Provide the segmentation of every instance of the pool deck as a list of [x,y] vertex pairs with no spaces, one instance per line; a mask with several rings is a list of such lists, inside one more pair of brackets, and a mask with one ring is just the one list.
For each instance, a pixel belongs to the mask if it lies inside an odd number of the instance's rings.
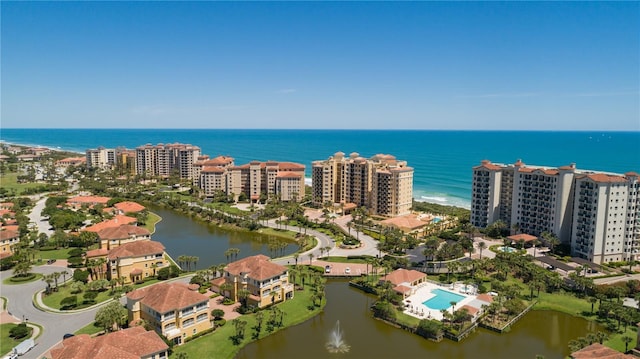
[[[465,305],[469,304],[477,298],[475,294],[475,287],[470,285],[465,289],[465,285],[459,283],[448,285],[437,285],[433,283],[427,282],[421,284],[412,295],[403,300],[405,307],[404,313],[411,316],[421,319],[431,319],[442,320],[443,316],[440,310],[432,309],[429,308],[422,303],[436,296],[436,295],[430,292],[435,289],[439,289],[451,292],[465,297],[458,302],[457,301],[455,308],[458,309]],[[450,306],[447,310],[448,312],[453,313],[453,307]]]

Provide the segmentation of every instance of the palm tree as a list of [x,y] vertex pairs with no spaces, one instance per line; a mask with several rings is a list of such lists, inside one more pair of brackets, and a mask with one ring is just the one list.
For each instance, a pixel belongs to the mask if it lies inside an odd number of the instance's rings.
[[487,247],[486,242],[482,241],[479,241],[477,245],[478,248],[480,253],[480,261],[482,258],[482,251]]
[[231,249],[227,249],[224,253],[225,256],[227,260],[227,263],[229,263],[229,260],[233,253]]
[[295,264],[297,267],[298,263],[299,253],[295,253],[294,252],[293,257],[295,261]]
[[312,263],[312,261],[314,257],[314,254],[313,253],[309,253],[308,255],[310,262],[310,266]]
[[631,343],[633,339],[630,336],[626,335],[621,338],[622,340],[625,344],[625,353],[629,352],[628,351],[628,347],[629,343]]

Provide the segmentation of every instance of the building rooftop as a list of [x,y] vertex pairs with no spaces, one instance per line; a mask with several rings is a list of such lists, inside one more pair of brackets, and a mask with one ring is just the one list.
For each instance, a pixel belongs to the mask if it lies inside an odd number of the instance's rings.
[[148,240],[142,241],[136,241],[123,244],[109,251],[108,257],[110,260],[114,260],[118,258],[134,257],[138,257],[147,255],[151,255],[164,252],[165,247],[159,242]]
[[594,343],[578,351],[574,352],[570,354],[570,358],[577,359],[590,359],[594,358],[607,359],[628,359],[637,358],[636,356],[624,354],[615,350],[598,343]]
[[117,203],[113,206],[124,213],[136,213],[142,211],[146,209],[147,208],[135,202],[127,201],[123,202]]
[[287,268],[281,265],[271,262],[269,257],[262,255],[254,255],[231,263],[224,269],[229,273],[236,276],[242,275],[246,275],[250,278],[257,280],[263,280],[271,278],[281,274],[287,271]]
[[160,313],[165,313],[171,310],[184,308],[190,306],[203,302],[208,302],[209,298],[197,291],[189,289],[187,284],[179,282],[162,283],[148,287],[137,289],[127,294],[128,299],[138,300],[146,306],[151,308]]
[[96,196],[78,196],[68,199],[67,203],[82,204],[84,203],[91,204],[97,203],[106,205],[109,200],[111,199],[110,197]]
[[413,270],[409,270],[402,268],[400,268],[388,274],[380,279],[382,281],[388,281],[397,286],[403,283],[411,283],[427,276],[425,273],[419,271]]
[[117,239],[127,239],[133,236],[149,236],[150,232],[145,228],[133,225],[124,224],[116,227],[109,227],[101,229],[97,233],[99,238],[108,240]]
[[98,232],[106,228],[118,227],[124,224],[129,224],[134,223],[138,220],[135,218],[122,215],[116,215],[113,219],[101,222],[85,228],[84,231]]
[[166,343],[153,331],[146,331],[142,326],[138,326],[126,329],[93,338],[86,334],[77,335],[62,341],[60,345],[50,351],[52,359],[84,359],[88,358],[97,359],[137,359],[150,356],[154,354],[166,351],[168,347]]

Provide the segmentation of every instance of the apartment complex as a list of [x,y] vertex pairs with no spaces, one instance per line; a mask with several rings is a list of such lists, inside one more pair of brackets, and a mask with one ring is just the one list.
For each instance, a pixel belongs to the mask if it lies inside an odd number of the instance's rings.
[[14,248],[19,242],[19,232],[12,230],[0,230],[0,259],[6,258],[12,256],[14,252]]
[[565,244],[571,245],[572,254],[599,263],[637,259],[640,246],[640,203],[638,173],[616,174],[577,169],[575,164],[556,168],[526,165],[519,160],[512,165],[496,164],[486,160],[473,168],[472,189],[471,222],[474,226],[483,228],[499,220],[510,226],[517,226],[521,232],[540,237],[543,232],[553,233]]
[[151,233],[145,228],[133,225],[126,224],[115,227],[109,227],[101,229],[97,233],[101,249],[112,250],[124,244],[141,240],[151,240]]
[[107,257],[108,279],[117,278],[125,278],[125,283],[133,283],[155,275],[157,270],[161,269],[169,264],[165,257],[165,247],[159,242],[148,240],[137,240],[122,244],[108,251]]
[[230,284],[230,292],[225,294],[237,301],[239,300],[239,292],[243,290],[248,291],[249,296],[247,297],[248,305],[253,305],[260,308],[279,302],[292,299],[294,295],[294,286],[289,281],[288,271],[287,267],[271,262],[269,257],[262,255],[255,255],[230,263],[225,269],[221,281]]
[[136,173],[140,175],[145,175],[167,177],[174,173],[178,173],[181,179],[193,179],[193,163],[197,161],[201,152],[199,147],[188,144],[174,143],[176,144],[159,144],[155,145],[147,144],[136,148]]
[[370,213],[386,216],[398,216],[410,213],[413,197],[413,168],[407,166],[407,162],[398,160],[392,155],[378,154],[366,160],[357,153],[351,153],[347,158],[343,152],[337,152],[326,160],[314,161],[312,165],[312,195],[314,204],[319,205],[339,203],[352,203],[359,207],[363,206],[369,209]]
[[209,298],[197,291],[197,285],[189,285],[178,282],[163,283],[135,290],[127,294],[127,307],[130,321],[133,322],[142,319],[151,324],[155,329],[157,333],[161,334],[178,345],[183,343],[186,338],[211,328],[211,319],[209,307]]
[[96,149],[86,149],[86,164],[88,168],[109,169],[115,167],[116,163],[116,149],[108,149],[103,147],[99,147]]
[[194,181],[203,192],[205,196],[212,196],[217,192],[222,192],[229,196],[233,196],[236,201],[242,197],[255,202],[273,195],[284,201],[300,201],[304,196],[304,182],[305,166],[297,163],[270,161],[265,162],[255,161],[239,166],[234,165],[233,158],[225,156],[220,156],[215,158],[197,162],[194,166],[194,174],[199,173],[198,181]]
[[169,357],[168,352],[169,347],[154,331],[147,331],[141,326],[135,326],[130,328],[125,329],[99,336],[93,337],[87,334],[81,334],[65,339],[53,348],[50,353],[52,359],[84,359],[88,358],[97,359],[165,359]]

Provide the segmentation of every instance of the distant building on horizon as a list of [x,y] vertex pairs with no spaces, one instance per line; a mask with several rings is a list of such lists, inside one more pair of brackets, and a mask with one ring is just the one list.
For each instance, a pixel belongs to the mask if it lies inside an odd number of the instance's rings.
[[365,207],[373,214],[393,217],[407,214],[411,211],[413,196],[413,168],[407,166],[407,162],[398,160],[393,155],[378,154],[368,159],[363,158],[357,153],[351,153],[347,158],[343,152],[337,152],[326,160],[314,161],[312,165],[312,200],[314,204],[321,206],[328,203],[354,204],[358,207]]
[[175,143],[173,144],[159,144],[155,145],[147,144],[136,148],[136,174],[141,175],[168,177],[175,173],[177,173],[181,179],[193,179],[193,163],[197,161],[201,154],[200,147],[187,144]]
[[571,246],[572,255],[587,259],[595,263],[615,262],[640,259],[640,186],[639,175],[634,172],[619,174],[576,169],[575,164],[556,168],[526,165],[520,160],[511,165],[495,164],[487,160],[473,168],[471,214],[470,221],[476,227],[485,228],[499,220],[521,232],[539,237],[545,232],[553,233],[564,243]]

